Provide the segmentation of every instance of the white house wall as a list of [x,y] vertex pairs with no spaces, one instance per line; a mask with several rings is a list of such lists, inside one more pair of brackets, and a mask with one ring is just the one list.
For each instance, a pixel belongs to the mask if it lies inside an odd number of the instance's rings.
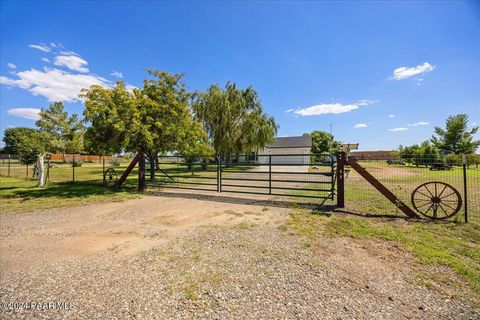
[[[258,162],[262,164],[269,164],[269,157],[261,156],[262,155],[272,155],[272,164],[310,164],[310,158],[311,148],[267,148],[260,152],[259,153]],[[305,154],[305,156],[301,155]],[[292,155],[294,156],[287,156]]]

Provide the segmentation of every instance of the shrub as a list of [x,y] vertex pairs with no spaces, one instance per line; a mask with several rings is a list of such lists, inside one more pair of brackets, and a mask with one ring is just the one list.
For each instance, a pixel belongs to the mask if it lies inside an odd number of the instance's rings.
[[109,162],[112,166],[116,167],[120,166],[121,162],[121,159],[119,158],[112,158]]
[[80,167],[82,166],[84,162],[83,159],[79,158],[74,158],[76,159],[68,159],[67,162],[68,163],[72,165],[74,167]]

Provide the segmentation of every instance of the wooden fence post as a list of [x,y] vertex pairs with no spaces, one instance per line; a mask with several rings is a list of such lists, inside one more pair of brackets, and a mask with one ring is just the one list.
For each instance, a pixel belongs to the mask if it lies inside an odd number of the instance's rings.
[[344,152],[339,152],[336,154],[337,166],[336,170],[337,180],[337,207],[341,208],[345,208],[344,191],[344,169],[346,158],[346,153]]
[[143,153],[144,152],[139,152],[138,173],[138,190],[140,191],[144,191],[146,186],[145,173],[145,157]]

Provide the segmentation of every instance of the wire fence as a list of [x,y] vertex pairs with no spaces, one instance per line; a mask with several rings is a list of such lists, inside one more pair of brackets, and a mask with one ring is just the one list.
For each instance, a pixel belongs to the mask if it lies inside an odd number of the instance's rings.
[[[128,165],[131,159],[124,157],[116,157],[112,156],[98,157],[86,156],[75,154],[65,154],[60,157],[50,157],[47,155],[44,162],[46,183],[81,182],[81,183],[102,184],[105,170],[109,168],[114,168],[117,174],[121,175]],[[17,155],[9,154],[0,154],[0,176],[7,177],[15,177],[20,178],[35,179],[36,175],[36,166],[31,164],[30,165],[22,163]]]
[[[445,216],[443,209],[450,212],[457,208],[455,191],[447,192],[450,188],[445,187],[446,184],[456,190],[460,196],[461,206],[459,211],[453,219],[464,222],[466,211],[470,221],[480,221],[480,168],[478,163],[467,162],[464,166],[461,161],[451,162],[437,156],[425,156],[411,155],[402,159],[374,160],[357,160],[357,162],[405,203],[422,215],[429,207],[429,200],[434,199],[436,187],[438,198],[446,197],[438,208],[439,217]],[[379,215],[393,215],[404,216],[397,206],[389,201],[384,197],[356,171],[347,166],[345,184],[345,209],[351,211]],[[434,207],[430,207],[430,214]]]
[[[315,195],[327,198],[328,191],[323,192],[319,189],[328,188],[324,182],[334,181],[334,178],[325,174],[325,161],[304,156],[289,163],[276,163],[277,157],[245,155],[231,159],[227,158],[207,157],[191,159],[187,157],[159,157],[150,176],[148,164],[146,173],[151,185],[164,186],[176,186],[226,192],[245,191],[268,195],[276,193],[296,198]],[[459,211],[451,220],[464,221],[467,212],[469,221],[480,222],[480,165],[474,161],[463,161],[461,156],[452,157],[412,156],[395,159],[357,159],[358,163],[406,204],[421,214],[424,210],[429,208],[428,201],[430,197],[427,190],[417,187],[433,181],[432,188],[438,188],[439,197],[449,196],[438,210],[439,216],[445,213],[441,210],[454,211],[448,207],[456,208],[456,196],[449,193],[440,194],[446,184],[458,192],[461,203]],[[76,155],[66,155],[57,160],[45,160],[46,183],[76,182],[102,184],[104,171],[112,167],[118,176],[122,175],[131,159],[124,157],[101,158],[93,160],[82,160]],[[388,200],[358,173],[347,165],[345,179],[345,210],[365,214],[404,217],[402,211]],[[34,178],[34,166],[22,164],[17,155],[0,154],[0,176],[9,177]],[[424,197],[416,200],[425,202],[413,205],[412,196],[417,189],[417,194]],[[136,170],[128,177],[133,186],[136,182]],[[335,199],[319,200],[327,205],[335,205]],[[294,159],[294,157],[279,157],[277,159]]]

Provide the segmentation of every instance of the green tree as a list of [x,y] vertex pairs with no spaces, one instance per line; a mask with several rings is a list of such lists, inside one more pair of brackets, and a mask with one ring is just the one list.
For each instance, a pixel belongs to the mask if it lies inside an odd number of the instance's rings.
[[478,132],[479,128],[478,126],[470,129],[468,127],[468,115],[464,114],[455,115],[449,116],[446,121],[446,128],[435,127],[435,134],[431,139],[432,143],[439,149],[451,152],[455,154],[466,154],[475,153],[476,149],[480,146],[480,140],[474,140],[474,135]]
[[212,85],[206,92],[197,93],[193,98],[192,107],[194,112],[195,118],[201,122],[204,129],[207,133],[207,137],[216,154],[223,156],[253,151],[257,151],[262,148],[268,143],[272,143],[277,132],[278,126],[275,122],[274,118],[267,115],[263,110],[260,100],[256,91],[251,87],[244,89],[238,89],[234,83],[228,82],[223,89],[216,85]]
[[75,113],[70,116],[69,117],[68,112],[64,111],[64,106],[62,102],[55,102],[46,109],[42,109],[39,114],[40,115],[40,119],[36,121],[36,126],[48,136],[50,141],[50,146],[48,151],[58,153],[80,153],[83,148],[83,140],[84,128],[82,122]]
[[434,163],[439,161],[439,149],[428,140],[423,142],[419,145],[415,144],[415,145],[404,147],[400,145],[399,152],[400,157],[406,162],[418,166],[422,165],[427,166],[431,165]]
[[3,141],[5,142],[7,150],[18,155],[19,159],[22,164],[30,165],[35,164],[37,169],[33,171],[37,173],[38,182],[38,186],[43,186],[45,181],[43,161],[45,154],[49,147],[49,139],[48,135],[41,131],[36,129],[21,127],[16,128],[9,128],[5,130]]
[[[24,127],[16,127],[12,128],[7,128],[4,132],[4,136],[3,140],[5,143],[4,153],[19,154],[21,149],[21,145],[26,138],[24,137],[29,137],[33,135],[37,130],[32,128]],[[23,163],[32,164],[27,161]]]
[[304,136],[311,136],[312,140],[312,153],[333,153],[337,152],[341,144],[340,142],[335,140],[333,135],[327,132],[319,130],[315,130],[310,133],[305,133]]
[[170,74],[166,72],[148,71],[154,79],[145,79],[143,89],[136,88],[131,92],[127,90],[124,83],[119,80],[113,88],[106,88],[99,86],[93,86],[83,91],[81,96],[85,98],[85,108],[84,112],[85,120],[90,123],[85,134],[88,148],[100,154],[118,153],[123,151],[130,152],[144,152],[152,163],[156,163],[158,154],[165,154],[169,152],[180,152],[186,149],[186,145],[195,145],[195,139],[199,134],[196,130],[202,130],[200,124],[193,125],[193,117],[189,107],[190,94],[186,90],[181,74]]

